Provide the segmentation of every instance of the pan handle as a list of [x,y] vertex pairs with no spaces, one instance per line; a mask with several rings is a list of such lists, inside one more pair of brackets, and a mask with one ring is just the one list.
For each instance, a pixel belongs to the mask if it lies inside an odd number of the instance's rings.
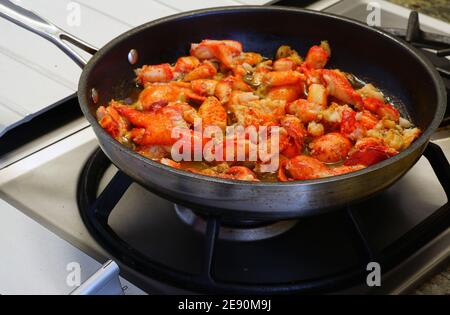
[[87,64],[86,60],[70,46],[66,43],[68,42],[93,55],[97,52],[96,48],[74,36],[66,32],[47,20],[33,12],[15,4],[7,0],[0,0],[0,16],[48,40],[57,46],[82,68]]

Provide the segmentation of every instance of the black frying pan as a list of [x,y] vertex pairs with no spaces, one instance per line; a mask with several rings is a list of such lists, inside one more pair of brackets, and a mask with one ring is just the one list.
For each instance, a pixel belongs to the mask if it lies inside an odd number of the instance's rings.
[[[89,52],[94,52],[93,48],[31,13],[4,0],[0,2],[0,15],[45,37],[56,44],[84,68],[79,84],[78,93],[79,102],[83,112],[95,131],[102,149],[116,166],[148,189],[174,201],[204,211],[230,217],[250,219],[280,219],[318,214],[370,196],[385,189],[395,182],[417,162],[426,146],[431,135],[439,125],[445,112],[446,96],[442,81],[430,63],[417,51],[405,43],[381,31],[349,19],[324,13],[290,8],[245,6],[201,10],[176,15],[145,24],[127,32],[113,40],[97,52],[85,66],[82,59],[61,39],[65,39]],[[114,98],[118,99],[125,98],[133,86],[134,69],[145,64],[156,64],[176,60],[179,56],[187,54],[190,43],[206,39],[234,39],[243,43],[245,50],[259,52],[266,56],[272,57],[279,45],[288,44],[304,54],[309,47],[326,38],[330,42],[333,52],[331,67],[340,68],[377,85],[388,95],[395,96],[401,112],[423,130],[423,135],[406,150],[394,157],[360,171],[330,178],[284,183],[251,183],[214,178],[190,173],[168,167],[143,157],[117,142],[104,131],[97,122],[95,115],[96,108]],[[139,58],[137,64],[130,64],[128,56],[131,49],[138,51]],[[98,92],[92,97],[93,89]]]

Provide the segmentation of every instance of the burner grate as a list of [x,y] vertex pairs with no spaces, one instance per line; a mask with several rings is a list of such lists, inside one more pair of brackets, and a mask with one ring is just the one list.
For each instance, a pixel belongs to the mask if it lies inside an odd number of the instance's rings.
[[[394,28],[381,28],[385,31],[393,35],[401,38],[415,47],[420,49],[435,67],[438,72],[441,76],[446,87],[447,93],[449,96],[450,88],[450,60],[445,57],[450,56],[450,36],[422,31],[420,27],[419,15],[417,11],[411,11],[406,29]],[[447,100],[447,111],[442,125],[447,125],[450,121],[450,97]]]
[[[253,247],[263,246],[260,241],[248,242],[227,242],[219,239],[222,218],[210,216],[206,218],[206,232],[203,236],[202,270],[198,274],[183,272],[156,261],[138,250],[118,235],[108,223],[108,219],[116,206],[132,183],[131,179],[119,170],[98,198],[97,193],[102,176],[111,164],[111,163],[99,148],[87,162],[80,177],[77,193],[77,201],[82,219],[94,238],[121,263],[149,277],[181,288],[208,293],[244,293],[248,294],[269,293],[310,293],[317,292],[324,293],[343,290],[355,285],[363,285],[365,281],[367,262],[378,261],[383,267],[383,273],[398,265],[428,242],[444,231],[450,224],[450,206],[448,202],[429,217],[387,248],[377,252],[373,249],[361,224],[356,209],[350,206],[331,217],[323,216],[320,220],[335,221],[336,226],[347,222],[347,228],[342,231],[356,253],[352,264],[339,266],[334,273],[320,276],[297,278],[298,273],[287,270],[278,270],[290,279],[283,282],[273,281],[274,266],[269,270],[262,268],[258,270],[252,281],[245,281],[229,273],[228,265],[235,263],[229,260],[242,258],[229,256],[240,252],[236,249],[250,243]],[[440,147],[430,142],[424,154],[429,161],[447,195],[450,196],[450,166]],[[285,233],[270,240],[269,244],[282,243],[283,254],[278,257],[270,257],[273,261],[290,259],[288,247],[295,247],[295,229],[308,229],[308,219],[303,220],[296,227]],[[249,252],[250,255],[261,252],[261,248]],[[340,247],[338,252],[342,254],[344,250]],[[217,275],[218,271],[222,271],[222,276]],[[229,249],[225,255],[223,248]],[[273,264],[282,266],[293,264]],[[263,259],[260,255],[258,260]]]

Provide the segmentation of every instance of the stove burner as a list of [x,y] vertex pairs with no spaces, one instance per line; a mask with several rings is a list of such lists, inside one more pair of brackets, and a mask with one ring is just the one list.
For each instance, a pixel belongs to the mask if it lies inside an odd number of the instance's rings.
[[[113,223],[115,208],[133,182],[129,177],[119,171],[98,197],[99,186],[106,171],[112,164],[99,148],[87,162],[80,176],[77,191],[77,201],[82,219],[92,236],[117,260],[124,270],[131,269],[148,278],[181,288],[205,293],[250,294],[295,293],[328,293],[348,289],[356,285],[365,286],[367,262],[376,261],[383,267],[383,274],[389,272],[438,236],[450,226],[450,203],[445,204],[419,223],[396,239],[390,240],[385,247],[376,247],[360,210],[365,210],[365,206],[351,206],[330,214],[272,225],[263,222],[223,221],[219,218],[211,216],[199,218],[193,211],[177,206],[178,213],[188,222],[204,222],[193,224],[203,232],[198,233],[183,224],[177,214],[168,207],[159,212],[147,209],[148,218],[139,219],[139,231],[131,230],[131,239],[119,231]],[[450,165],[439,146],[431,143],[424,152],[446,194],[450,197]],[[139,285],[145,290],[152,290],[152,284],[143,282]],[[146,229],[147,224],[141,220],[156,220],[156,225],[149,222],[152,228]],[[249,236],[248,230],[256,230],[259,237]],[[237,239],[238,229],[246,230]],[[127,207],[125,216],[134,210]],[[151,245],[150,249],[142,248],[142,244]],[[161,220],[161,216],[174,218]],[[234,241],[229,241],[232,234]]]
[[[150,233],[152,249],[143,251],[135,241],[143,231],[136,232],[131,239],[121,237],[109,223],[110,215],[132,183],[130,178],[119,171],[99,196],[97,195],[101,179],[111,163],[99,148],[87,162],[80,177],[77,193],[77,199],[81,217],[92,236],[122,264],[149,278],[184,289],[208,293],[251,294],[286,293],[326,293],[344,290],[356,285],[365,285],[367,262],[375,261],[383,265],[383,274],[388,273],[433,240],[450,226],[450,203],[445,204],[419,223],[396,239],[389,240],[386,247],[376,247],[364,221],[359,207],[350,206],[332,214],[314,218],[306,218],[299,221],[267,222],[241,221],[233,222],[228,219],[201,215],[185,207],[176,205],[172,220],[166,227],[172,231],[164,235],[169,241],[160,238],[158,232]],[[440,73],[448,90],[450,90],[450,61],[444,57],[449,55],[450,37],[423,32],[420,28],[417,12],[411,12],[407,30],[389,29],[385,30],[408,41],[412,45],[422,50]],[[431,142],[424,152],[447,196],[450,196],[450,166],[442,150]],[[196,265],[188,270],[180,268],[191,264]],[[192,246],[192,238],[201,243]],[[180,220],[191,227],[185,227]],[[183,229],[187,230],[182,233],[178,230]],[[447,112],[447,123],[450,116]]]
[[[288,231],[296,225],[298,221],[296,220],[288,220],[290,221],[269,222],[265,223],[253,221],[225,222],[220,226],[218,238],[222,240],[233,241],[256,241],[268,239],[282,234]],[[180,219],[186,224],[192,227],[196,231],[203,234],[206,233],[207,225],[207,220],[200,215],[198,215],[191,209],[175,204],[175,210]]]

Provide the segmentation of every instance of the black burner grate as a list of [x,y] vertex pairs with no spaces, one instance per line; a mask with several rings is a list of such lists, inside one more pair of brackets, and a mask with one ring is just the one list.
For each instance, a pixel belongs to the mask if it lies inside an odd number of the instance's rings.
[[[429,59],[441,76],[446,87],[447,93],[449,96],[450,88],[450,60],[445,57],[450,56],[450,36],[439,34],[424,32],[420,27],[419,15],[417,11],[411,11],[406,29],[392,28],[381,28],[385,31],[393,35],[403,39],[413,46],[420,49],[425,56]],[[450,121],[450,98],[447,99],[447,111],[442,125],[447,125]]]
[[[342,238],[342,247],[332,249],[320,248],[311,250],[323,250],[336,251],[330,254],[330,258],[340,256],[334,263],[331,275],[328,266],[321,270],[319,265],[317,271],[293,270],[298,268],[309,269],[297,261],[298,257],[290,256],[289,251],[298,245],[299,231],[309,229],[310,222],[307,218],[291,231],[265,242],[224,242],[217,239],[221,223],[219,217],[208,217],[206,232],[203,236],[203,246],[202,269],[200,273],[190,273],[178,270],[155,260],[138,250],[130,243],[120,237],[109,224],[108,220],[115,207],[132,183],[131,179],[119,170],[98,198],[97,193],[102,178],[111,163],[99,148],[87,162],[80,177],[77,194],[80,213],[83,220],[93,237],[121,263],[148,277],[180,288],[207,293],[323,293],[346,289],[356,285],[365,284],[367,262],[372,261],[379,262],[383,267],[383,272],[386,272],[399,264],[450,226],[450,205],[447,203],[418,225],[382,251],[377,251],[373,249],[361,224],[358,214],[352,206],[332,214],[319,217],[325,229],[342,228],[335,233]],[[430,143],[424,154],[430,163],[447,195],[450,196],[450,166],[439,146]],[[254,261],[252,274],[248,276],[235,275],[231,266],[240,265],[236,260]],[[331,231],[322,231],[319,240],[313,233],[310,246],[325,246],[327,239],[334,237]],[[274,249],[273,257],[264,256],[265,247]],[[348,256],[345,263],[341,261],[342,256]],[[262,260],[269,260],[270,264],[262,264]],[[174,250],[169,248],[160,250]]]

